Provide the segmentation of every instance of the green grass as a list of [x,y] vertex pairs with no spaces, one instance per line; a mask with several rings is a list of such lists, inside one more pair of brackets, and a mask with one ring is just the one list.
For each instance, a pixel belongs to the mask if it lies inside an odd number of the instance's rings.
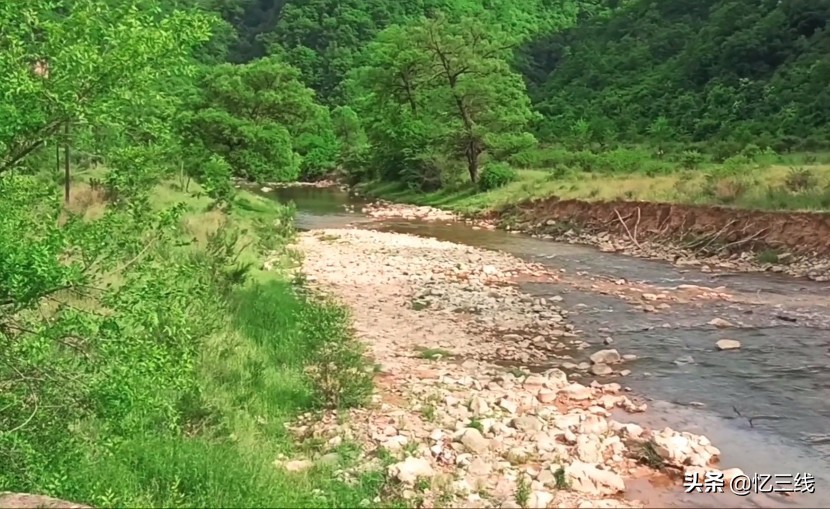
[[[386,477],[381,468],[363,471],[347,484],[331,465],[317,465],[303,473],[290,473],[273,464],[278,457],[313,459],[328,451],[319,443],[297,443],[284,426],[300,414],[321,409],[319,390],[304,368],[330,359],[320,359],[322,344],[342,343],[353,352],[348,314],[339,305],[314,298],[287,281],[286,272],[255,270],[247,284],[233,292],[221,331],[210,336],[200,344],[196,370],[198,391],[180,394],[180,424],[171,428],[167,422],[126,436],[112,433],[108,421],[94,417],[85,422],[59,423],[55,437],[68,432],[78,440],[60,439],[61,448],[46,458],[31,450],[33,469],[17,476],[19,486],[0,486],[0,490],[28,491],[95,506],[154,507],[358,507],[386,492]],[[153,205],[159,209],[182,202],[187,210],[183,220],[186,240],[196,241],[184,250],[204,246],[210,234],[226,220],[222,212],[208,208],[209,200],[200,194],[198,185],[191,183],[187,192],[174,182],[159,184],[153,195]],[[237,246],[242,249],[241,259],[259,266],[264,256],[259,248],[262,220],[266,225],[285,220],[285,207],[244,191],[239,193],[228,215],[243,232]],[[73,191],[78,200],[69,205],[82,208],[94,216],[105,206],[91,188],[78,181]],[[346,442],[337,448],[343,460],[336,468],[366,467],[366,458],[358,458],[356,445]],[[385,498],[383,507],[400,505],[395,499]]]
[[313,409],[312,393],[301,370],[324,338],[305,335],[303,321],[320,310],[307,308],[320,305],[298,297],[287,283],[274,282],[249,286],[236,294],[228,331],[215,337],[205,346],[200,364],[203,395],[189,410],[190,418],[203,423],[195,437],[152,434],[131,439],[88,455],[84,461],[67,470],[72,476],[63,480],[56,494],[64,498],[102,505],[172,507],[355,507],[365,499],[373,499],[384,488],[384,476],[379,472],[368,472],[360,476],[356,485],[347,485],[337,479],[330,467],[321,466],[302,473],[289,473],[272,465],[278,454],[308,458],[311,451],[299,447],[285,431],[283,424],[301,412]]
[[[499,209],[531,199],[553,197],[591,201],[625,200],[707,205],[725,205],[758,210],[819,211],[830,210],[830,158],[820,155],[792,155],[778,158],[774,161],[761,159],[757,162],[734,162],[725,164],[703,163],[699,169],[685,170],[675,163],[644,158],[640,168],[629,171],[590,170],[559,167],[541,169],[519,169],[517,180],[503,187],[482,193],[467,181],[435,192],[423,193],[412,190],[397,182],[373,182],[361,185],[361,191],[368,196],[396,201],[437,207],[465,214],[474,214]],[[813,177],[807,185],[794,189],[791,174],[804,170]],[[805,160],[813,162],[809,164],[797,164]]]

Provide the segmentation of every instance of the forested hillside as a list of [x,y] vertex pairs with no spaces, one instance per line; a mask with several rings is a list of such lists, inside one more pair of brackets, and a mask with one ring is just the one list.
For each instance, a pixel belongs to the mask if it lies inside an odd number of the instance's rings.
[[[236,38],[229,51],[231,61],[244,63],[268,54],[297,69],[303,83],[315,91],[317,100],[351,119],[359,146],[343,146],[339,159],[324,166],[346,168],[352,180],[375,178],[401,180],[424,190],[453,184],[459,178],[455,168],[465,167],[470,178],[477,179],[481,165],[510,162],[515,166],[585,166],[593,156],[543,157],[531,154],[536,143],[598,153],[623,147],[647,147],[652,156],[670,152],[689,161],[709,153],[717,162],[742,154],[747,146],[776,152],[825,150],[830,136],[830,38],[825,27],[830,11],[829,0],[707,0],[691,4],[673,0],[540,0],[529,2],[502,0],[421,0],[413,2],[305,0],[266,1],[215,0],[211,6],[233,26]],[[442,73],[458,83],[441,83],[442,51],[435,43],[454,45],[444,54],[472,64]],[[509,168],[494,166],[490,187],[516,178]],[[605,167],[632,166],[614,160]],[[612,157],[637,158],[632,153]]]
[[606,17],[588,20],[574,27],[538,38],[523,49],[522,69],[535,104],[546,119],[541,130],[549,137],[563,136],[578,119],[587,119],[598,138],[645,142],[662,128],[682,139],[701,141],[724,139],[783,149],[813,149],[827,146],[830,129],[830,36],[827,25],[830,14],[829,0],[707,0],[688,2],[669,0],[638,0]]

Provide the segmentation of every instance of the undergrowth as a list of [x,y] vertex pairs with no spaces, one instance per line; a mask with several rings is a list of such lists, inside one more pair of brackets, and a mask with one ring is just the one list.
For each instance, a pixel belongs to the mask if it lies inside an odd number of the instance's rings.
[[[354,507],[374,499],[383,489],[384,475],[369,471],[347,485],[327,464],[301,473],[290,473],[273,465],[276,456],[302,453],[283,425],[302,412],[362,404],[372,389],[371,367],[352,337],[346,312],[338,304],[318,299],[284,279],[281,271],[260,271],[263,258],[284,255],[293,234],[290,210],[248,195],[228,213],[211,207],[203,196],[161,185],[153,195],[120,196],[120,205],[103,202],[103,195],[82,202],[76,212],[64,207],[55,188],[29,176],[3,176],[0,187],[0,329],[0,490],[36,493],[96,506],[156,507]],[[288,256],[277,263],[292,263]]]

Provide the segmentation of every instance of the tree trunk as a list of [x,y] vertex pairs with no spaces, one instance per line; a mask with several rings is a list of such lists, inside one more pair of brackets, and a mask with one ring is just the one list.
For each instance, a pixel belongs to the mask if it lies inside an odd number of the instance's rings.
[[468,143],[466,153],[468,164],[468,171],[470,176],[471,182],[475,184],[478,178],[478,171],[479,169],[478,160],[480,152],[474,139]]
[[64,146],[64,168],[65,172],[64,176],[65,180],[64,190],[65,194],[65,203],[68,203],[70,199],[70,159],[69,136],[69,125],[67,121],[64,130],[65,135]]

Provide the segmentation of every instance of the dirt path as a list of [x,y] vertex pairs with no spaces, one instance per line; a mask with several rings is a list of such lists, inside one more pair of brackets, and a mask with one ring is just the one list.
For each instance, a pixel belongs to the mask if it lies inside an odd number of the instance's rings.
[[[638,463],[644,442],[650,442],[661,461],[685,470],[706,468],[720,453],[706,438],[667,429],[654,433],[610,418],[615,407],[634,413],[646,408],[625,395],[626,389],[615,383],[583,385],[569,382],[564,373],[556,368],[540,374],[496,365],[493,360],[526,363],[549,356],[567,358],[567,352],[586,347],[567,322],[567,313],[551,301],[522,295],[512,282],[521,278],[554,278],[542,268],[501,253],[407,235],[364,230],[342,229],[305,232],[299,240],[306,257],[303,269],[312,285],[335,296],[352,309],[357,336],[368,345],[380,368],[374,407],[353,412],[345,422],[334,417],[300,424],[303,434],[336,443],[342,435],[359,440],[368,458],[393,457],[388,474],[396,479],[402,496],[424,506],[483,507],[639,507],[639,502],[625,499],[625,479],[656,474]],[[623,369],[625,359],[613,349],[592,354],[592,373],[607,374]]]

